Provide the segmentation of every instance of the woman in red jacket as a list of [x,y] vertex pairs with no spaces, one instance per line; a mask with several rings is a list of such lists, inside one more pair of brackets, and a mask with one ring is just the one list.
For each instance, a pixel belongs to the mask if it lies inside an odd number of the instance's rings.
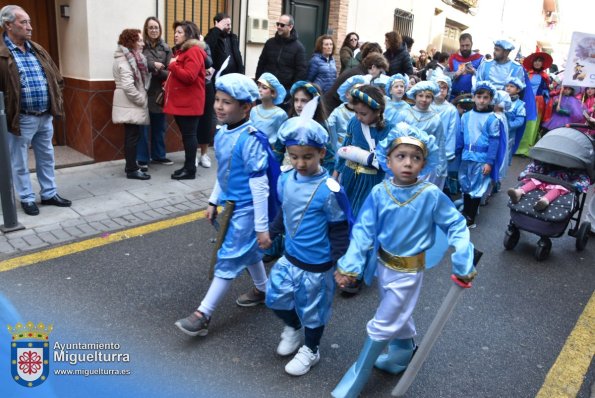
[[195,179],[196,172],[197,130],[200,117],[204,113],[205,99],[205,77],[206,73],[205,64],[206,54],[204,50],[204,42],[199,41],[199,29],[192,21],[179,21],[174,23],[174,54],[168,67],[169,76],[165,86],[165,92],[164,113],[173,115],[181,133],[185,152],[185,159],[184,166],[172,174],[171,178],[176,180],[189,179]]

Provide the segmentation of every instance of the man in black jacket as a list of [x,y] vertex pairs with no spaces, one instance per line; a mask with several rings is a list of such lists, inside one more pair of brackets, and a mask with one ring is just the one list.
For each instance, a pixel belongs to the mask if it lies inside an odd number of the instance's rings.
[[306,80],[307,74],[307,63],[305,55],[305,49],[302,43],[298,39],[298,35],[294,28],[294,18],[290,15],[281,15],[277,23],[277,34],[266,42],[259,58],[255,77],[258,79],[262,73],[267,72],[272,73],[286,89],[288,94],[292,84],[299,80]]
[[213,66],[218,72],[227,57],[231,57],[227,66],[220,75],[231,73],[239,73],[244,74],[245,69],[239,47],[238,36],[231,32],[231,20],[229,15],[225,13],[217,13],[213,19],[215,26],[211,28],[205,38],[206,43],[208,44],[211,50],[213,62]]

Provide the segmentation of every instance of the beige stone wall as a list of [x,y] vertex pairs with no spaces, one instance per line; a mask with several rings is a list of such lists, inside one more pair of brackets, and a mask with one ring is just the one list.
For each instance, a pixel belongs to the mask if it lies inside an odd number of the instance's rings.
[[332,29],[332,36],[336,46],[336,51],[334,56],[339,71],[341,67],[339,55],[339,51],[346,34],[348,34],[347,27],[349,8],[349,0],[336,0],[330,2],[328,25],[329,29]]
[[272,37],[276,34],[276,27],[275,23],[277,22],[279,18],[282,13],[282,0],[268,0],[268,15],[270,23],[269,24],[269,36]]

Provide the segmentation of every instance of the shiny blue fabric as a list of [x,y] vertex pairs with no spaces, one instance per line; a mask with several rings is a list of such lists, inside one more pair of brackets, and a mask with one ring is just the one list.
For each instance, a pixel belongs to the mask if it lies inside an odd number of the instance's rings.
[[330,142],[335,152],[343,145],[347,131],[348,125],[351,119],[355,116],[355,112],[347,108],[345,102],[338,107],[335,108],[328,118],[327,123],[329,130],[330,138]]
[[[351,168],[345,165],[345,160],[341,158],[337,157],[337,170],[340,174],[340,182],[343,186],[347,195],[350,200],[353,214],[356,218],[360,208],[373,186],[384,180],[385,171],[379,170],[375,175],[362,173],[358,174]],[[368,143],[364,137],[360,121],[354,117],[349,123],[346,138],[343,146],[354,145],[366,150],[370,150]],[[384,129],[380,130],[370,125],[370,132],[371,138],[375,140],[376,145],[388,135],[392,125],[387,123]]]
[[255,128],[266,134],[271,147],[276,142],[277,138],[277,132],[279,128],[288,118],[286,112],[282,109],[276,106],[270,109],[266,109],[261,105],[257,105],[259,106],[253,107],[250,113],[250,119]]
[[445,154],[447,161],[453,160],[455,156],[456,144],[456,135],[460,128],[460,116],[456,107],[448,102],[446,101],[441,104],[433,103],[430,108],[438,113],[442,122],[445,139]]
[[497,89],[503,90],[506,84],[510,79],[512,77],[525,81],[525,75],[523,67],[517,62],[510,60],[501,64],[493,60],[484,60],[479,67],[476,74],[477,81],[490,81],[495,87]]
[[[433,184],[424,181],[408,186],[400,187],[387,180],[373,188],[362,208],[358,219],[352,231],[350,246],[347,252],[338,262],[338,269],[344,273],[360,275],[365,268],[365,280],[370,285],[377,266],[376,252],[380,246],[393,255],[406,256],[413,256],[429,249],[436,244],[436,227],[442,229],[447,235],[448,244],[456,249],[451,256],[453,274],[468,275],[473,271],[473,247],[464,217],[456,208],[448,197]],[[436,265],[437,259],[426,259],[426,269]],[[405,204],[414,194],[418,194],[414,199]],[[374,247],[374,252],[370,253],[370,247]]]
[[249,121],[232,130],[228,130],[226,125],[222,126],[215,136],[215,156],[218,162],[217,179],[221,189],[221,193],[218,199],[221,205],[227,200],[234,201],[239,206],[252,203],[252,196],[249,185],[249,179],[251,175],[263,174],[266,170],[268,165],[268,156],[266,150],[256,137],[252,134],[255,130]]
[[331,261],[331,250],[328,229],[329,223],[334,223],[346,220],[346,216],[337,202],[335,195],[326,185],[326,181],[329,177],[328,173],[323,169],[321,173],[310,177],[301,176],[294,170],[284,173],[279,180],[278,189],[278,194],[282,204],[283,215],[285,230],[285,251],[290,255],[305,263],[312,264],[322,264]]
[[282,310],[295,310],[303,326],[310,328],[315,328],[326,325],[331,315],[331,309],[335,287],[333,275],[334,268],[322,273],[307,272],[293,265],[283,255],[271,269],[267,284],[265,304],[271,309]]
[[384,117],[387,122],[393,125],[396,125],[398,116],[399,114],[407,109],[412,108],[407,102],[403,100],[399,101],[387,100],[384,113]]
[[487,191],[492,180],[490,176],[482,174],[484,163],[466,160],[462,160],[459,168],[458,177],[461,192],[469,194],[473,198],[481,198]]
[[489,147],[489,141],[490,137],[498,137],[500,133],[499,127],[499,123],[492,112],[479,112],[472,110],[462,115],[461,126],[458,132],[457,137],[457,152],[462,151],[462,160],[468,160],[480,163],[492,163],[494,159],[488,159],[487,151],[483,150],[477,151],[473,150],[477,147],[482,149]]

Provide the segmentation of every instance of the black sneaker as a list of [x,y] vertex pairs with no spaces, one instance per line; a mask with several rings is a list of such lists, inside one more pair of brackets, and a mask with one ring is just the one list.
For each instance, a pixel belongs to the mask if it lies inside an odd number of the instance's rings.
[[167,158],[162,158],[164,159],[153,159],[152,162],[153,163],[164,165],[173,165],[174,163],[174,162]]
[[355,280],[354,282],[350,284],[343,287],[339,287],[342,293],[346,293],[347,295],[345,296],[350,297],[357,294],[358,294],[362,287],[362,280]]
[[176,326],[184,333],[190,336],[198,336],[205,337],[208,333],[208,325],[210,321],[210,318],[208,318],[203,314],[198,311],[195,311],[187,317],[179,320],[175,322],[175,326]]

